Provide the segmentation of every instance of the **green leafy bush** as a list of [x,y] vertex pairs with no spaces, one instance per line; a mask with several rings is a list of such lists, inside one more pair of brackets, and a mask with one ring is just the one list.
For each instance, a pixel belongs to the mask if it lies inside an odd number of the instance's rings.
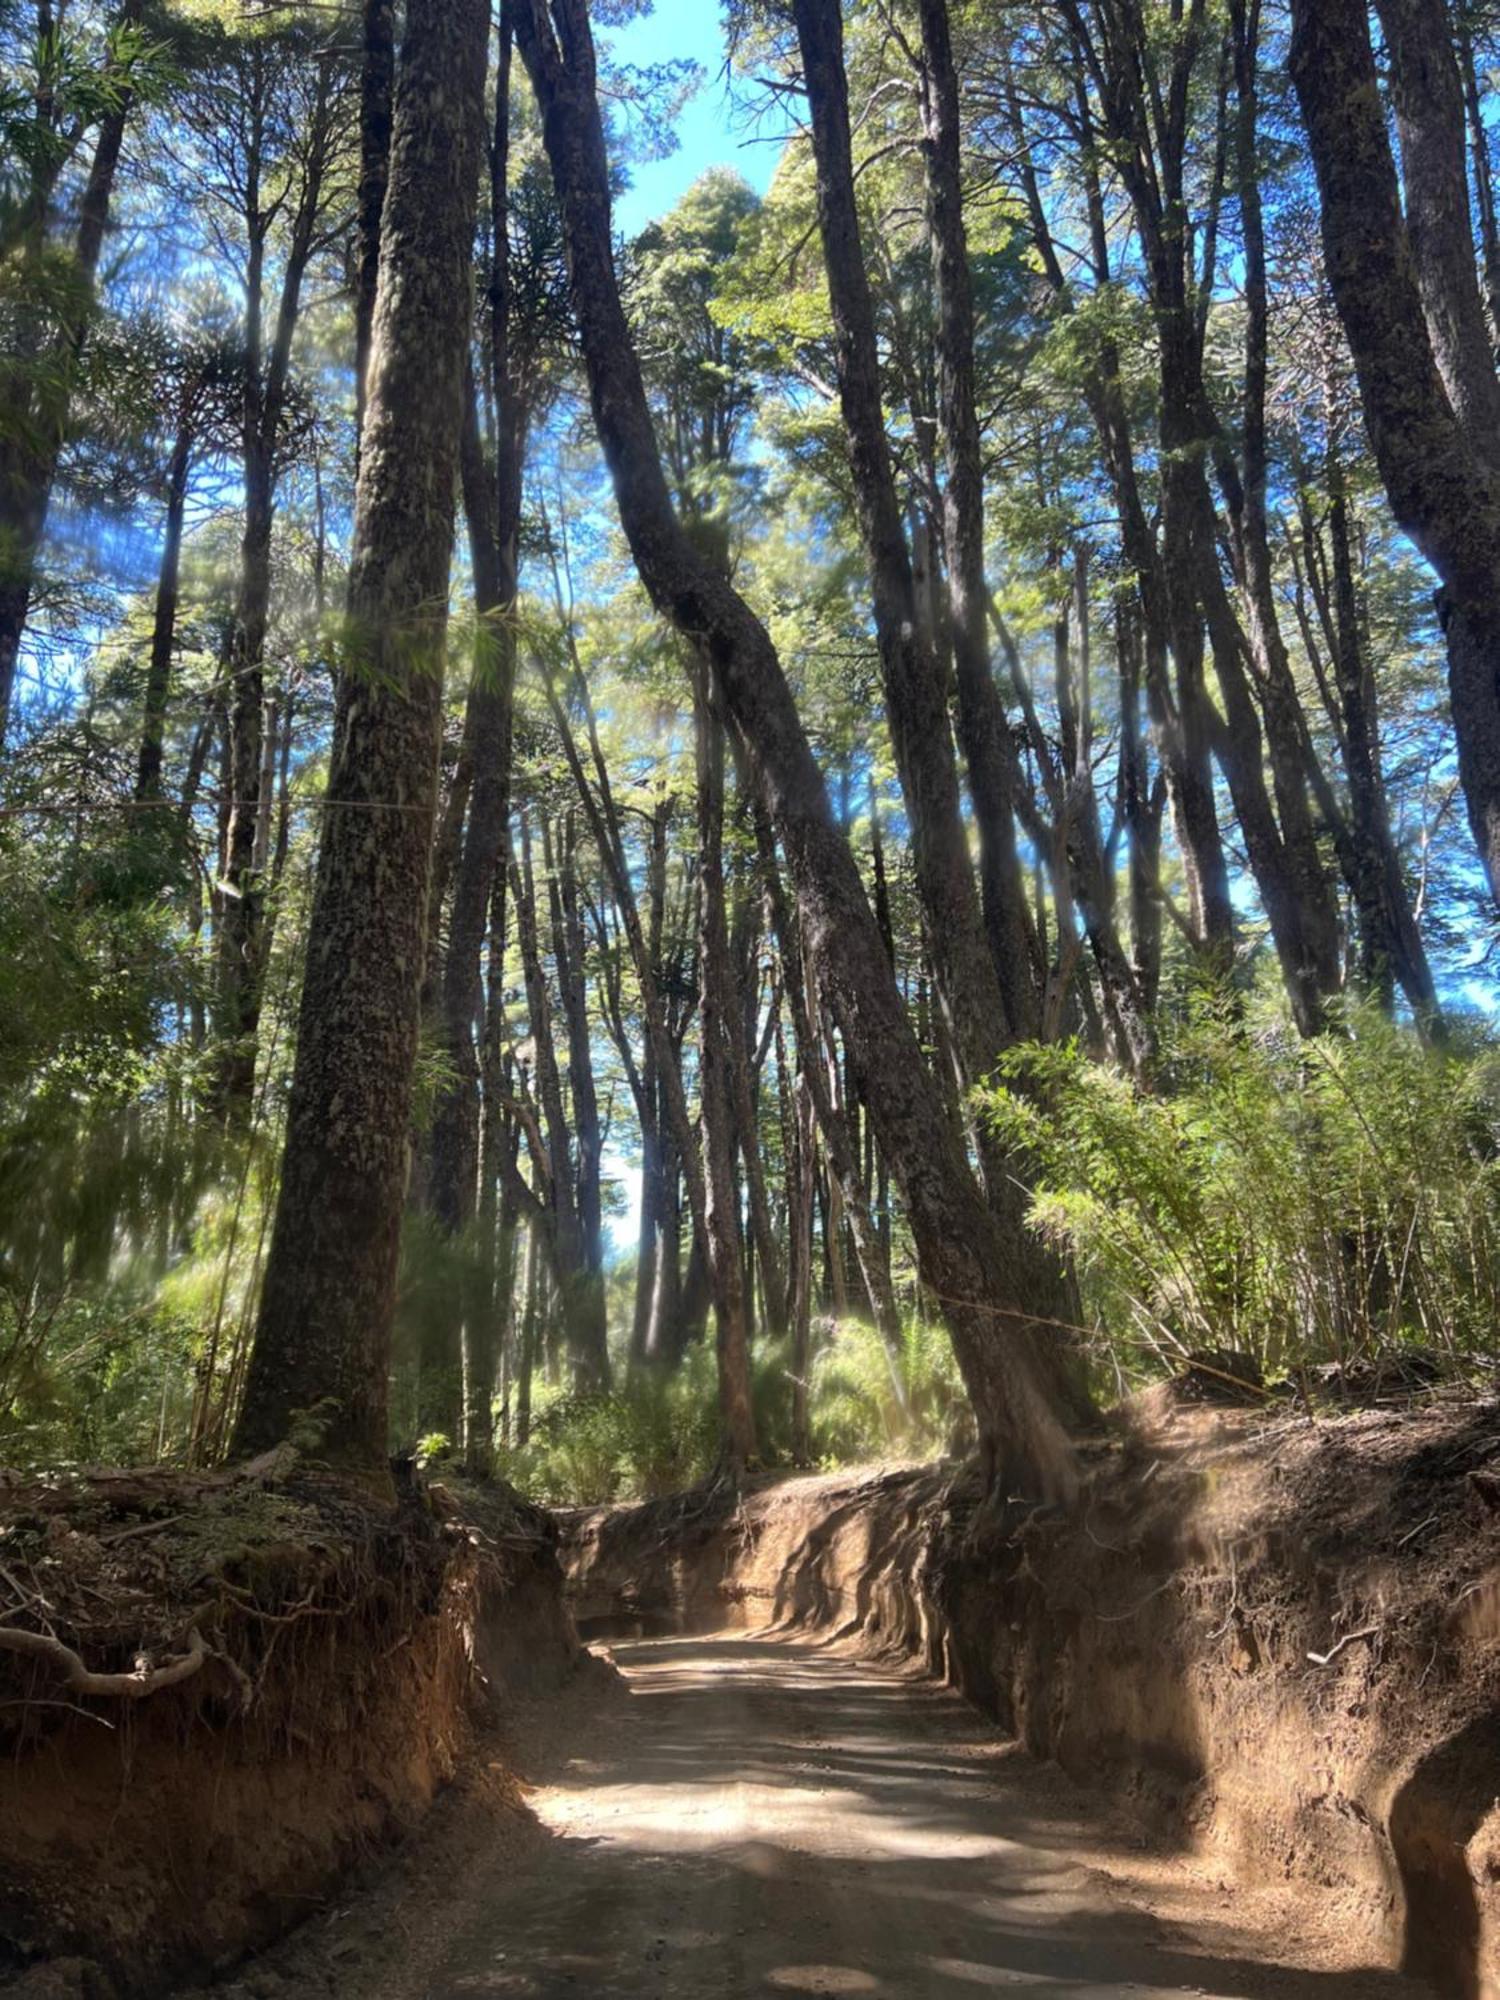
[[[617,1500],[651,1498],[685,1489],[710,1477],[719,1461],[719,1425],[714,1354],[708,1343],[692,1350],[673,1377],[643,1370],[611,1394],[558,1394],[536,1411],[528,1444],[502,1453],[501,1470],[515,1485],[543,1503],[591,1505]],[[932,1456],[967,1441],[968,1410],[945,1331],[913,1322],[904,1329],[900,1354],[893,1360],[874,1328],[853,1320],[819,1323],[810,1375],[810,1426],[814,1458],[824,1464],[854,1463],[887,1456]],[[773,1467],[793,1464],[791,1377],[785,1343],[763,1342],[752,1353],[752,1395],[762,1465]]]
[[893,1356],[874,1327],[862,1321],[835,1321],[815,1350],[810,1379],[810,1415],[814,1454],[825,1464],[852,1463],[884,1456],[933,1457],[966,1442],[970,1413],[945,1327],[910,1319],[903,1323],[899,1353]]
[[1418,1345],[1465,1365],[1492,1348],[1500,1305],[1500,1052],[1489,1042],[1434,1049],[1372,1010],[1350,1010],[1338,1031],[1302,1042],[1278,1018],[1246,1020],[1207,1000],[1166,1041],[1154,1095],[1071,1047],[1019,1048],[1003,1064],[1004,1087],[985,1093],[985,1115],[1035,1162],[1034,1226],[1073,1257],[1106,1359],[1125,1381],[1194,1349],[1218,1346],[1255,1357],[1269,1378],[1321,1363],[1346,1364]]
[[593,1505],[621,1498],[649,1498],[688,1487],[711,1473],[718,1451],[717,1409],[712,1378],[701,1363],[712,1356],[694,1354],[675,1378],[642,1371],[613,1394],[562,1394],[536,1413],[528,1445],[504,1452],[501,1467],[505,1477],[543,1503]]

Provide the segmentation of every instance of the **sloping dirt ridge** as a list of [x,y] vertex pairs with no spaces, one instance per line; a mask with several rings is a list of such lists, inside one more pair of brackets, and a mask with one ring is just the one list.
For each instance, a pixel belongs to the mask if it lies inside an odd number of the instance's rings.
[[[582,1656],[565,1606],[551,1519],[498,1484],[443,1488],[408,1480],[395,1508],[291,1456],[231,1474],[103,1473],[32,1483],[0,1477],[0,1624],[40,1635],[44,1648],[0,1647],[0,1988],[97,2000],[117,1992],[158,1995],[178,1975],[231,1961],[309,1915],[339,1878],[417,1826],[507,1692],[538,1692],[569,1679]],[[139,1689],[75,1679],[61,1647],[89,1672],[139,1680]]]
[[727,1627],[819,1630],[925,1666],[957,1687],[1035,1753],[1125,1795],[1142,1816],[1246,1886],[1301,1884],[1353,1951],[1421,1977],[1454,2000],[1500,2000],[1500,1409],[1493,1402],[1359,1413],[1330,1420],[1156,1411],[1128,1439],[1089,1448],[1084,1503],[1073,1517],[980,1508],[971,1479],[948,1468],[906,1467],[767,1483],[743,1496],[701,1496],[568,1517],[564,1551],[580,1630],[641,1636]]

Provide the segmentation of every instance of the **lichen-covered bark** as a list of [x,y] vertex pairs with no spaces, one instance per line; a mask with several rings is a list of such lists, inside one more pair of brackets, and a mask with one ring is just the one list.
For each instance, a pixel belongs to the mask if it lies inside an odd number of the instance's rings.
[[528,0],[518,9],[516,36],[541,106],[544,138],[562,208],[571,282],[598,435],[613,477],[621,517],[641,578],[656,605],[707,658],[781,842],[802,912],[804,941],[820,966],[884,1151],[900,1175],[924,1277],[943,1302],[987,1448],[1001,1456],[1011,1486],[1057,1489],[1070,1484],[1070,1457],[1058,1412],[1080,1408],[1054,1334],[1039,1323],[922,1059],[852,855],[832,819],[827,794],[774,646],[752,610],[685,533],[673,510],[612,259],[609,182],[590,27],[584,0]]
[[470,321],[473,241],[489,11],[485,0],[410,0],[396,104],[369,393],[356,504],[348,627],[303,992],[280,1193],[236,1450],[248,1454],[280,1440],[297,1410],[319,1410],[325,1455],[378,1467],[386,1450],[387,1371],[406,1173],[442,716],[442,684],[464,368]]

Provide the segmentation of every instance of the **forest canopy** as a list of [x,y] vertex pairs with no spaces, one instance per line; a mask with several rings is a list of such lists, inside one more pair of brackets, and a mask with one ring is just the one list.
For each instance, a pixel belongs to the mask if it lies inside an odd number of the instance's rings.
[[[285,1440],[369,1470],[392,1452],[459,1453],[553,1500],[673,1489],[722,1469],[979,1447],[1020,1488],[1067,1490],[1067,1439],[1105,1400],[1206,1354],[1264,1394],[1335,1395],[1372,1368],[1464,1377],[1492,1368],[1500,1282],[1500,1054],[1494,1035],[1500,888],[1500,8],[1472,0],[731,0],[717,76],[689,55],[636,60],[629,0],[0,0],[0,1458],[214,1461]],[[613,208],[711,99],[721,142],[665,213],[625,230]]]

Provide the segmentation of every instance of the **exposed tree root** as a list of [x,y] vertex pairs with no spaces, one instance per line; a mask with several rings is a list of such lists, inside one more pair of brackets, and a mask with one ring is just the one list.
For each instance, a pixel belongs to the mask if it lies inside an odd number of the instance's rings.
[[74,1693],[136,1700],[183,1682],[199,1671],[211,1655],[198,1630],[189,1633],[187,1652],[155,1668],[140,1661],[130,1672],[100,1673],[89,1670],[79,1653],[53,1637],[16,1628],[0,1626],[0,1649],[40,1659],[57,1668],[62,1685]]

